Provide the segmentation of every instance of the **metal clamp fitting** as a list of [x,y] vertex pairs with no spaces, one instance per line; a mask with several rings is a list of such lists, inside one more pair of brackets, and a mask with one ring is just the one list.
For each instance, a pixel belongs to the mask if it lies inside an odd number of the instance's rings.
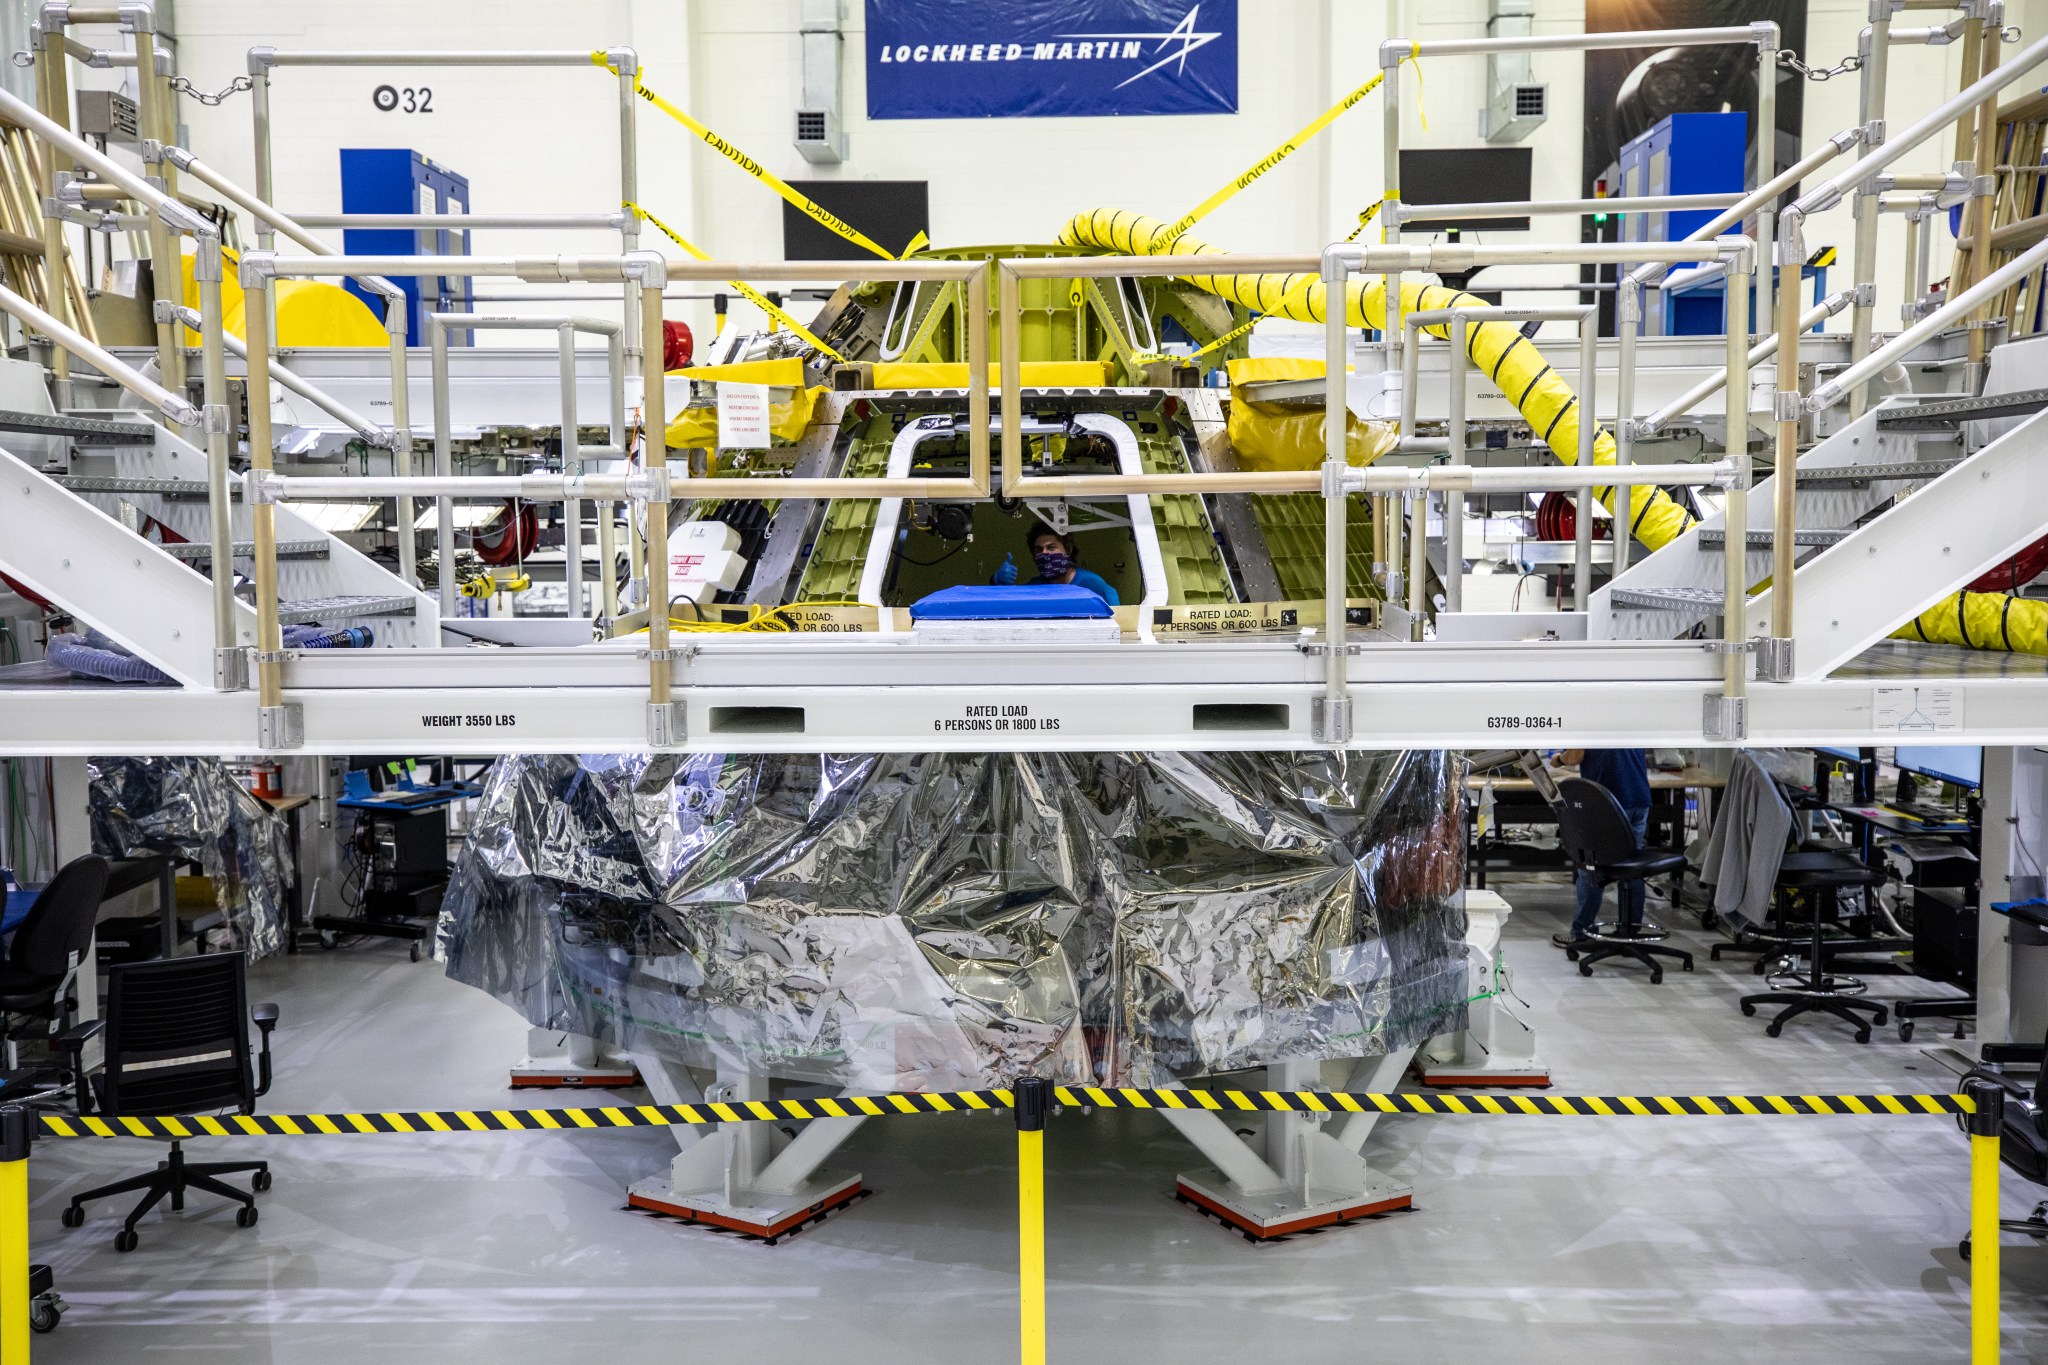
[[1793,681],[1794,641],[1791,637],[1758,637],[1752,641],[1757,661],[1757,678],[1767,681],[1781,683]]
[[1774,418],[1778,423],[1797,422],[1803,417],[1801,395],[1795,390],[1776,390],[1774,394]]
[[1969,197],[1980,198],[1986,198],[1993,197],[1997,191],[1997,179],[1995,175],[1981,175],[1973,178],[1969,188]]
[[657,251],[641,250],[626,253],[620,257],[620,273],[625,279],[639,283],[644,287],[664,287],[667,282],[667,258]]
[[681,744],[687,737],[685,703],[672,701],[667,703],[648,703],[647,708],[647,736],[651,748],[669,748]]
[[1703,737],[1709,740],[1731,742],[1747,739],[1746,697],[1730,697],[1717,692],[1703,697]]
[[258,747],[265,750],[289,749],[302,747],[305,739],[303,706],[298,703],[286,703],[278,706],[258,707]]
[[181,315],[184,310],[179,306],[168,300],[152,300],[152,320],[158,324],[181,322]]
[[1853,288],[1851,301],[1854,307],[1861,309],[1875,308],[1876,299],[1876,287],[1874,282],[1865,281],[1857,284]]
[[1751,25],[1752,40],[1759,52],[1773,52],[1779,48],[1779,27],[1774,21],[1753,21]]
[[632,77],[639,71],[639,65],[636,48],[628,47],[607,48],[605,53],[607,65],[614,69],[621,77]]
[[650,649],[637,651],[637,658],[650,662],[676,662],[692,657],[695,651],[691,648],[665,648],[660,650]]
[[1313,738],[1319,743],[1341,745],[1349,742],[1354,732],[1354,702],[1352,698],[1318,695],[1311,698],[1311,725]]
[[208,404],[203,406],[203,428],[206,435],[232,435],[235,431],[230,409],[226,404]]
[[159,405],[159,411],[171,422],[182,427],[199,427],[204,420],[199,408],[180,396],[174,394],[166,397]]
[[123,31],[136,34],[155,32],[153,7],[149,0],[124,0],[118,5],[119,23]]
[[145,138],[139,142],[138,149],[141,159],[146,166],[159,165],[164,159],[164,144],[157,139]]
[[243,646],[216,647],[214,654],[214,684],[216,690],[226,692],[248,690],[250,674],[250,650]]
[[288,649],[273,651],[255,651],[253,657],[257,665],[280,665],[292,662],[300,657],[299,651]]
[[271,66],[275,64],[276,48],[268,46],[258,46],[249,49],[247,57],[247,68],[251,78],[264,78]]
[[255,286],[264,286],[277,277],[277,252],[259,251],[244,252],[239,259],[238,274],[239,283],[246,289]]
[[657,469],[643,469],[628,473],[625,481],[627,499],[634,501],[665,504],[671,502],[670,481],[670,472],[665,466]]
[[244,499],[252,505],[266,505],[279,503],[284,500],[284,477],[270,470],[251,469],[244,476]]

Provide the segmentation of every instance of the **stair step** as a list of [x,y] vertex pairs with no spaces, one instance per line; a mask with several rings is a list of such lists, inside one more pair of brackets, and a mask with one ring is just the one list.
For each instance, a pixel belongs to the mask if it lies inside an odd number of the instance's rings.
[[1900,431],[1948,431],[1963,422],[2033,414],[2048,407],[2048,388],[1979,397],[1936,400],[1885,411],[1879,414],[1876,424],[1880,429]]
[[409,596],[384,596],[338,595],[284,602],[280,607],[280,621],[285,625],[379,616],[411,615],[415,610],[415,599]]
[[[1848,530],[1826,529],[1799,529],[1794,532],[1794,542],[1796,546],[1817,547],[1833,546],[1851,534]],[[1725,529],[1701,529],[1698,533],[1699,548],[1718,551],[1725,549]],[[1752,530],[1747,533],[1747,545],[1750,550],[1768,550],[1774,548],[1776,532],[1769,530]]]
[[158,428],[146,421],[125,421],[39,413],[0,410],[0,431],[71,437],[80,444],[90,446],[135,445],[154,445]]
[[[76,493],[126,493],[159,495],[169,499],[205,499],[208,495],[208,485],[202,480],[157,479],[78,475],[51,475],[53,481]],[[230,482],[229,493],[231,498],[240,497],[241,491],[239,483]]]
[[1962,462],[1960,457],[1951,459],[1906,462],[1876,465],[1850,465],[1828,468],[1802,469],[1797,472],[1796,485],[1800,488],[1864,488],[1875,482],[1925,481],[1940,477]]
[[1725,600],[1723,590],[1710,588],[1664,587],[1618,588],[1611,590],[1610,606],[1668,610],[1701,608],[1718,612]]
[[[328,558],[330,546],[326,540],[284,540],[276,543],[276,557],[281,560],[292,559]],[[210,561],[212,554],[212,546],[204,542],[165,544],[160,547],[175,558],[186,561]],[[231,549],[236,558],[252,557],[254,553],[254,542],[233,542]]]

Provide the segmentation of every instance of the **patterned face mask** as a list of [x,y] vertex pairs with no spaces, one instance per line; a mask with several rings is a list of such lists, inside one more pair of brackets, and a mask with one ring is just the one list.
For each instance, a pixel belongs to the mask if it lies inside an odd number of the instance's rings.
[[1048,578],[1062,577],[1074,567],[1074,561],[1063,551],[1055,550],[1035,553],[1034,560],[1041,575]]

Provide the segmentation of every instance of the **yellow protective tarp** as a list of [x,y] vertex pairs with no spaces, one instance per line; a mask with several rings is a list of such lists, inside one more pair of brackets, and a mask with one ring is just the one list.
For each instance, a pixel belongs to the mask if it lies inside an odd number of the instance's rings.
[[[876,362],[873,367],[873,382],[877,389],[965,388],[969,383],[970,373],[966,363],[910,362]],[[1019,365],[1022,385],[1031,388],[1080,387],[1104,387],[1108,381],[1108,365],[1099,361],[1024,361]],[[999,367],[992,364],[988,368],[988,383],[991,389],[1000,389]]]
[[[790,401],[770,404],[770,428],[772,436],[787,443],[799,440],[812,421],[818,401],[828,391],[823,385],[797,389]],[[714,406],[686,407],[666,428],[666,445],[672,450],[693,448],[716,449],[718,436],[717,410]],[[780,362],[751,362],[761,364],[775,364]]]
[[1975,648],[2048,655],[2048,602],[2001,593],[1972,592],[1964,590],[1941,600],[1893,633],[1892,638],[1960,645]]
[[[388,347],[389,335],[382,320],[361,300],[337,284],[301,279],[279,279],[272,284],[276,300],[276,345],[283,348],[330,347]],[[246,340],[245,302],[237,271],[238,256],[224,249],[222,290],[224,331]],[[195,257],[187,253],[182,259],[182,296],[185,307],[200,310],[200,289],[194,275]],[[186,345],[200,345],[199,333],[186,328]]]
[[796,356],[776,359],[748,361],[722,365],[693,366],[670,372],[681,377],[701,382],[739,382],[765,384],[776,387],[801,387],[804,383],[804,362]]
[[[1560,460],[1572,464],[1578,459],[1579,405],[1575,395],[1512,323],[1487,322],[1468,325],[1467,351],[1473,362],[1502,389]],[[1102,209],[1077,215],[1061,230],[1060,243],[1129,255],[1219,255],[1222,249],[1187,235],[1171,236],[1164,221],[1126,212]],[[1323,322],[1326,285],[1312,273],[1239,275],[1201,275],[1185,277],[1196,287],[1254,310],[1306,322]],[[1634,488],[1626,514],[1636,537],[1654,550],[1676,538],[1694,523],[1690,514],[1660,489]],[[1350,282],[1345,292],[1345,316],[1349,326],[1381,328],[1385,322],[1384,283],[1376,276]],[[1440,285],[1404,279],[1400,297],[1404,312],[1484,304],[1483,300]],[[1593,444],[1594,464],[1614,464],[1617,450],[1611,433],[1599,430]],[[1613,510],[1616,489],[1595,490],[1601,501]],[[1447,325],[1427,328],[1434,336],[1447,336]]]
[[[1321,464],[1326,454],[1323,409],[1254,402],[1242,396],[1241,385],[1284,380],[1323,380],[1326,368],[1321,360],[1293,357],[1256,357],[1231,360],[1226,367],[1233,394],[1225,430],[1242,469],[1262,472],[1311,469]],[[1358,467],[1368,464],[1398,444],[1398,433],[1392,424],[1366,422],[1346,412],[1347,463]]]

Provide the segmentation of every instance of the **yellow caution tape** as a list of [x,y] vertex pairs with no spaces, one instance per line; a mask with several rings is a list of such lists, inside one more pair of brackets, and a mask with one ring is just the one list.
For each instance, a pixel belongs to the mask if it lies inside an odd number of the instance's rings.
[[[690,130],[729,161],[760,183],[772,189],[786,201],[830,231],[886,260],[896,260],[896,256],[802,194],[731,143],[645,85],[636,71],[634,87],[636,93]],[[591,53],[593,64],[615,71],[603,51]]]
[[1166,235],[1170,239],[1185,233],[1195,224],[1278,166],[1378,86],[1385,73],[1379,73],[1346,95],[1248,169],[1167,228]]
[[1422,70],[1419,60],[1419,42],[1411,41],[1411,53],[1399,64],[1413,64],[1417,75],[1417,108],[1422,130],[1427,133],[1428,127],[1424,97]]
[[[999,1111],[1013,1108],[1013,1092],[1007,1088],[673,1105],[625,1105],[554,1109],[136,1117],[39,1115],[42,1134],[60,1138],[292,1137],[569,1130]],[[1602,1096],[1243,1091],[1218,1089],[1055,1086],[1054,1102],[1069,1107],[1268,1112],[1634,1117],[1843,1115],[1866,1117],[1965,1114],[1975,1110],[1967,1096],[1945,1093],[1840,1095]]]
[[[835,361],[845,364],[845,357],[811,332],[793,317],[745,282],[728,281],[731,287],[812,346]],[[652,224],[684,251],[698,260],[712,260],[707,253],[683,237],[657,217],[636,203],[627,202],[624,206],[638,217]]]

